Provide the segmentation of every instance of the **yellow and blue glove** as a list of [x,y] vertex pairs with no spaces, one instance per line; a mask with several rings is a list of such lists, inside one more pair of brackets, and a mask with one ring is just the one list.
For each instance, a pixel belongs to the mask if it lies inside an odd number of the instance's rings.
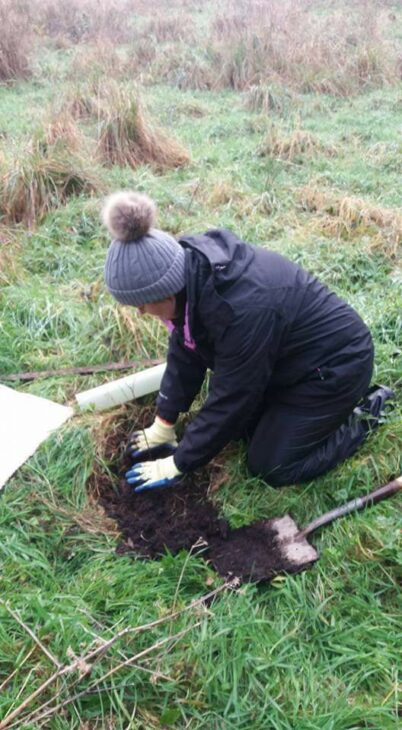
[[177,446],[177,440],[174,425],[165,421],[158,416],[156,416],[153,424],[147,428],[133,432],[130,438],[128,446],[128,450],[131,456],[135,459],[142,456],[149,455],[155,455],[159,450],[169,448],[173,451]]
[[135,464],[125,475],[128,483],[134,486],[134,491],[137,493],[147,490],[162,487],[169,487],[179,482],[183,475],[177,468],[175,464],[173,455],[165,458]]

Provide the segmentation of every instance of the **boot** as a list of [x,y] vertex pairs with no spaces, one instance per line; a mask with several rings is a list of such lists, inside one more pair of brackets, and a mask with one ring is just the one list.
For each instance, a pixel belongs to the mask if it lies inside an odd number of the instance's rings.
[[370,431],[377,427],[382,420],[382,417],[390,410],[392,410],[394,404],[392,402],[395,398],[395,393],[388,387],[384,385],[372,385],[360,403],[354,409],[353,414],[357,416],[358,420],[364,422],[363,425]]

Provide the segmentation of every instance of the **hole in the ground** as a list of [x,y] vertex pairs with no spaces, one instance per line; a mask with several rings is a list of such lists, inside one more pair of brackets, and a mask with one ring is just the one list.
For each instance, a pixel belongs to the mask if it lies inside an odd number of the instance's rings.
[[[142,558],[159,559],[166,551],[175,554],[184,549],[198,551],[203,558],[209,561],[218,573],[225,577],[237,577],[242,581],[268,581],[280,572],[297,572],[301,568],[285,561],[275,541],[275,534],[264,521],[232,531],[227,522],[221,515],[209,496],[215,484],[221,483],[224,466],[220,464],[191,474],[178,485],[172,488],[152,490],[136,494],[124,478],[124,473],[132,463],[124,452],[130,430],[127,421],[122,421],[110,429],[102,438],[102,458],[98,460],[88,483],[90,494],[96,497],[108,516],[116,522],[122,537],[116,551],[120,555],[130,553]],[[135,420],[136,424],[147,425],[153,417],[145,410]]]
[[[102,448],[103,458],[97,462],[88,486],[91,493],[95,495],[109,517],[115,520],[122,535],[123,540],[116,550],[120,555],[131,551],[144,558],[158,558],[168,550],[172,555],[183,549],[191,549],[195,543],[209,542],[212,537],[217,536],[226,537],[229,528],[227,522],[221,518],[216,507],[207,496],[214,470],[201,470],[188,476],[181,484],[171,488],[146,491],[140,494],[134,493],[133,488],[124,480],[124,474],[131,464],[131,460],[125,453],[129,430],[123,421],[117,428],[111,430],[104,438]],[[140,422],[145,423],[149,420],[145,417]]]

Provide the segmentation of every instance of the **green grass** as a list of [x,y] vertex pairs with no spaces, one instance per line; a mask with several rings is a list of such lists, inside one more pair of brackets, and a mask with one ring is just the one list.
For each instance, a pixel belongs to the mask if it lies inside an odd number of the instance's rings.
[[[392,245],[387,231],[374,226],[343,227],[337,235],[319,214],[303,209],[299,191],[306,186],[364,199],[370,205],[396,209],[401,206],[399,175],[401,87],[386,88],[346,99],[295,94],[287,102],[287,111],[253,112],[245,109],[245,95],[233,92],[191,92],[159,84],[147,87],[143,95],[153,117],[190,151],[190,165],[161,174],[148,167],[110,169],[104,174],[110,190],[128,186],[151,194],[160,206],[160,226],[176,234],[203,231],[212,226],[227,226],[250,242],[276,249],[308,268],[358,310],[372,330],[376,348],[375,379],[397,388],[397,409],[354,457],[327,475],[308,484],[275,490],[248,475],[241,447],[227,461],[229,480],[214,497],[233,527],[290,511],[299,524],[402,473],[402,249]],[[194,608],[174,619],[116,643],[85,678],[76,671],[59,679],[28,706],[27,713],[49,700],[61,701],[95,687],[44,722],[19,715],[15,726],[23,730],[45,727],[55,730],[186,728],[208,730],[397,730],[400,726],[399,688],[401,551],[399,497],[326,527],[313,539],[322,556],[314,568],[298,576],[277,578],[271,585],[226,591],[206,609]],[[49,677],[56,667],[5,607],[5,601],[62,664],[87,651],[98,638],[108,639],[121,630],[161,618],[223,583],[202,559],[184,552],[153,563],[115,555],[116,538],[85,489],[101,447],[98,442],[114,421],[91,414],[77,417],[48,440],[13,478],[0,499],[0,719],[13,710]],[[3,268],[0,295],[0,371],[5,373],[116,361],[125,358],[164,357],[167,336],[156,323],[132,323],[105,291],[102,271],[108,241],[99,223],[100,199],[78,196],[48,215],[33,231],[18,225],[12,256]],[[43,71],[39,79],[0,89],[0,131],[17,143],[36,129],[43,107],[60,95],[65,76],[54,89]],[[289,161],[259,153],[271,124],[287,136],[298,126],[337,151],[330,156],[320,149]],[[65,403],[76,391],[105,381],[100,375],[39,380],[20,388]],[[96,685],[96,681],[112,667],[169,636],[172,640]],[[47,51],[37,60],[42,69],[67,68],[72,54]],[[132,419],[130,404],[114,415]]]

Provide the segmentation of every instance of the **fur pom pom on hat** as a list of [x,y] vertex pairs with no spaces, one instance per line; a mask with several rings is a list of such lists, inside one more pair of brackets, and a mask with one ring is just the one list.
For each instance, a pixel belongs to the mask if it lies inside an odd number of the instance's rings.
[[112,237],[124,242],[132,242],[138,240],[149,232],[150,228],[154,225],[156,216],[156,207],[153,201],[147,195],[128,191],[121,191],[113,194],[106,199],[102,212],[102,218],[103,222],[108,229]]
[[136,306],[160,301],[181,291],[185,285],[185,253],[181,245],[169,234],[152,227],[156,216],[156,206],[148,196],[131,191],[123,191],[111,195],[105,202],[102,212],[102,220],[115,240],[111,244],[108,251],[105,267],[105,281],[110,292],[120,303]]

